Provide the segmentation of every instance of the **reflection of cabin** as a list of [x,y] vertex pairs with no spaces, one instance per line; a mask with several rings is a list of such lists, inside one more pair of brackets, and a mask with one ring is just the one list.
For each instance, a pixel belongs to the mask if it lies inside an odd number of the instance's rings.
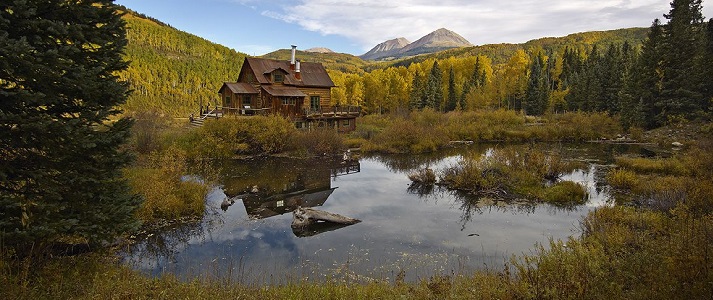
[[219,91],[224,114],[234,114],[249,115],[274,113],[293,119],[297,128],[329,127],[334,128],[341,132],[348,132],[355,129],[355,120],[359,113],[358,107],[346,106],[332,106],[331,101],[331,88],[335,86],[324,67],[320,63],[300,62],[295,59],[296,46],[292,46],[292,57],[290,61],[283,61],[250,57],[245,58],[242,69],[236,82],[225,82]]
[[336,188],[331,187],[331,178],[333,177],[360,172],[360,164],[357,160],[353,160],[345,164],[335,168],[316,170],[308,168],[306,172],[299,175],[294,181],[287,184],[279,191],[275,191],[268,194],[248,194],[240,196],[245,207],[248,215],[251,219],[260,219],[291,212],[298,207],[313,207],[322,206],[327,200]]

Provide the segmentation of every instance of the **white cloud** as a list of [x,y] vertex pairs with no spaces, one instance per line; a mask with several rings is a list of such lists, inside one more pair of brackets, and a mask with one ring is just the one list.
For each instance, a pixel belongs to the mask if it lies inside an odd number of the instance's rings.
[[518,1],[496,0],[447,0],[443,1],[421,0],[301,0],[297,1],[285,1],[261,13],[266,16],[298,25],[307,30],[327,35],[340,35],[356,41],[365,51],[383,41],[402,36],[412,41],[441,27],[453,30],[475,44],[510,42],[520,43],[531,39],[548,36],[562,36],[575,32],[649,26],[654,18],[659,18],[670,9],[668,0],[610,0],[594,1],[588,0]]

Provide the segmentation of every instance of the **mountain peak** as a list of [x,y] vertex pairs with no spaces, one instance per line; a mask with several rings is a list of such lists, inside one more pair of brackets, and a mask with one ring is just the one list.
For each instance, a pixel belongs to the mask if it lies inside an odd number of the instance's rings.
[[445,28],[440,28],[410,44],[405,38],[393,39],[382,43],[378,45],[365,54],[359,57],[366,60],[375,60],[392,57],[395,58],[435,52],[453,48],[474,46],[464,38],[458,34]]
[[360,56],[363,60],[374,60],[385,57],[388,57],[398,53],[399,50],[406,46],[410,43],[406,38],[400,37],[383,42],[377,45],[368,52]]
[[335,53],[331,49],[323,47],[316,47],[312,48],[304,50],[305,52],[320,53]]

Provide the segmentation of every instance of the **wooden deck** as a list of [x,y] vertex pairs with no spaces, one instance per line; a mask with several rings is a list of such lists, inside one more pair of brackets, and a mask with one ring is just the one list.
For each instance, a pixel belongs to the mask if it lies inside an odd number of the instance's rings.
[[331,107],[325,107],[319,110],[305,110],[304,114],[306,119],[328,119],[351,118],[355,118],[359,116],[361,112],[360,107],[356,106],[333,106]]

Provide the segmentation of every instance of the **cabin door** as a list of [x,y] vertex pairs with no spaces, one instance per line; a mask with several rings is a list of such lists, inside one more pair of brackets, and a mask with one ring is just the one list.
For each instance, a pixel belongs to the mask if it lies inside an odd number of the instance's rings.
[[315,112],[319,112],[321,111],[320,102],[320,97],[318,96],[311,96],[310,99],[310,110]]

